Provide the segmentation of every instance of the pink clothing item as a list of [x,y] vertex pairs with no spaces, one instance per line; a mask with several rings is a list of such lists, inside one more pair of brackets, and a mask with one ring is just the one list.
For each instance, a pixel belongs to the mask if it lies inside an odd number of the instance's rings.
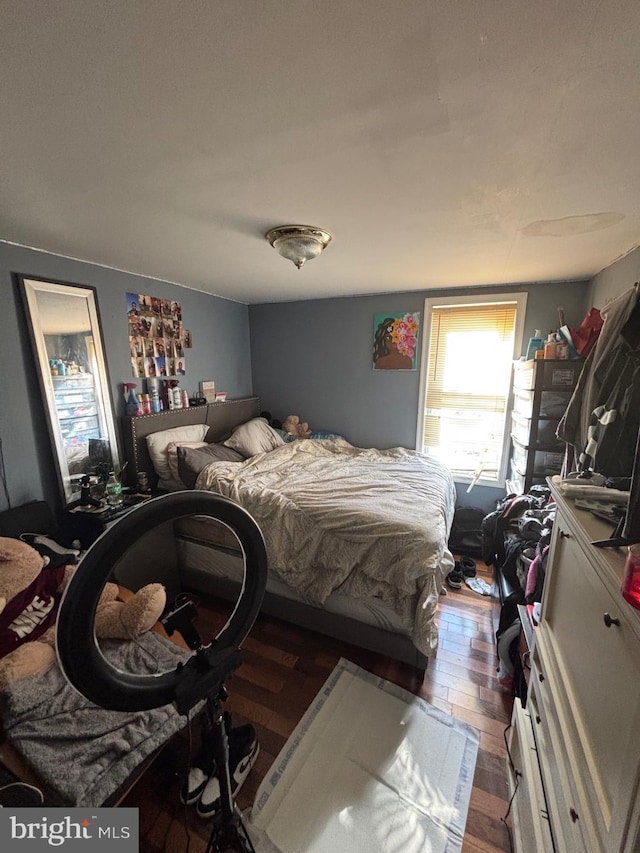
[[536,556],[530,565],[527,575],[525,593],[525,597],[528,599],[534,592],[536,588],[538,567],[540,566],[540,557]]

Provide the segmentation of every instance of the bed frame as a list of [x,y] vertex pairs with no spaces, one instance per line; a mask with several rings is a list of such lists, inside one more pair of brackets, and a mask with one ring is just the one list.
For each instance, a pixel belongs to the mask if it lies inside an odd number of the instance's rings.
[[[174,410],[156,414],[124,418],[123,425],[128,477],[127,482],[132,486],[136,483],[138,472],[147,472],[152,488],[156,488],[157,480],[147,449],[146,437],[157,431],[194,424],[208,424],[210,428],[205,440],[211,442],[225,441],[234,427],[260,415],[260,402],[258,397],[248,397],[179,410]],[[426,668],[428,660],[413,644],[409,636],[364,623],[341,613],[286,597],[273,591],[268,583],[262,611],[275,617],[408,664],[417,669],[420,677]],[[215,595],[228,600],[236,601],[239,593],[238,585],[230,581],[213,577],[206,579],[202,573],[183,571],[186,590],[202,594]],[[135,590],[137,584],[122,573],[118,580]],[[229,543],[220,550],[220,557],[230,557]],[[182,526],[175,525],[176,539],[183,537]],[[196,584],[192,590],[191,582]]]
[[154,432],[188,425],[207,424],[210,428],[205,440],[209,442],[220,442],[229,437],[234,427],[260,415],[260,402],[258,397],[248,397],[218,402],[135,417],[124,417],[123,422],[123,434],[125,454],[127,465],[125,476],[127,484],[132,487],[136,486],[138,473],[146,472],[153,490],[157,485],[157,478],[147,448],[146,437]]

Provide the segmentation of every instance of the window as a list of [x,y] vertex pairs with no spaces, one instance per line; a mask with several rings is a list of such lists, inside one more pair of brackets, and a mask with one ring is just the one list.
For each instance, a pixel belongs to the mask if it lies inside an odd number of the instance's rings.
[[504,486],[509,447],[509,432],[507,418],[509,414],[512,362],[521,352],[526,296],[525,292],[496,296],[448,297],[425,300],[425,326],[417,448],[440,460],[452,471],[456,480],[478,482],[488,485]]

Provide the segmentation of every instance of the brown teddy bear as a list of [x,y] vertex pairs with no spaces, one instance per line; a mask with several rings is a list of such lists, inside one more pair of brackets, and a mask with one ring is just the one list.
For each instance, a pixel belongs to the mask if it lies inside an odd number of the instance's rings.
[[[55,624],[62,594],[75,570],[73,566],[50,566],[48,559],[22,540],[0,537],[0,690],[16,681],[43,671],[55,662]],[[108,582],[103,589],[96,611],[95,628],[97,637],[119,639],[134,638],[151,629],[165,609],[166,595],[163,585],[156,583],[143,586],[127,603],[117,600],[119,586]]]
[[307,422],[300,422],[299,416],[295,415],[289,415],[282,424],[282,429],[290,435],[296,438],[309,438],[312,432]]

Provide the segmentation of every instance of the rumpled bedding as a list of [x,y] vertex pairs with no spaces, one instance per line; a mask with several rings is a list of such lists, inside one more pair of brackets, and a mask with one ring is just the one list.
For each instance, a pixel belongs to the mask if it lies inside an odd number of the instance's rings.
[[453,568],[453,559],[446,546],[457,497],[450,472],[438,462],[418,452],[399,447],[386,450],[356,448],[343,439],[320,441],[296,441],[241,462],[215,462],[205,467],[198,476],[195,488],[213,491],[233,499],[250,512],[262,530],[266,544],[270,570],[296,590],[320,605],[335,591],[354,597],[377,597],[393,608],[412,627],[413,644],[428,657],[437,649],[437,628],[433,620],[445,575]]
[[[53,805],[99,807],[119,789],[142,762],[186,725],[187,719],[171,705],[145,711],[125,712],[108,710],[97,706],[78,693],[67,681],[56,664],[44,672],[17,682],[0,694],[0,712],[4,729],[12,743],[48,787],[48,800]],[[101,641],[101,648],[106,658],[120,670],[141,674],[170,671],[192,654],[153,632],[149,632],[135,641]]]

